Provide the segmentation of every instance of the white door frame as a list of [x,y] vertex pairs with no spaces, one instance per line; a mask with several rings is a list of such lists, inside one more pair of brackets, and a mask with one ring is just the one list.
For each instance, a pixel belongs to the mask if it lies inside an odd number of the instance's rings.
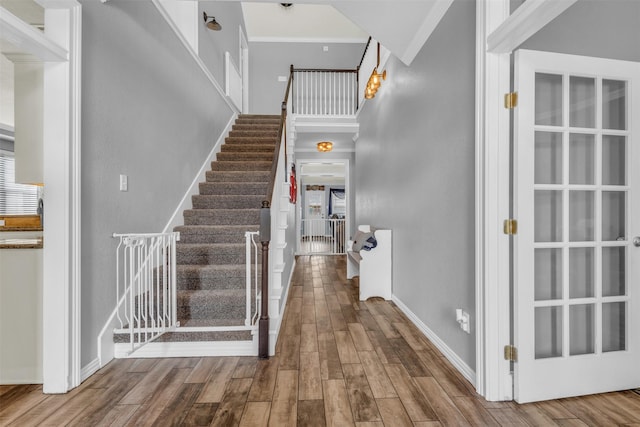
[[479,394],[491,401],[513,400],[513,379],[510,363],[503,358],[503,348],[511,341],[510,246],[509,237],[502,233],[503,220],[508,219],[510,211],[510,123],[509,112],[502,104],[503,96],[510,91],[510,55],[512,51],[578,0],[542,0],[535,2],[525,2],[510,15],[510,0],[477,1],[476,21],[476,305],[476,387]]
[[46,214],[44,218],[43,283],[43,392],[48,393],[64,393],[80,384],[81,380],[80,318],[81,242],[80,200],[81,188],[80,164],[81,112],[81,63],[82,13],[81,6],[77,0],[36,0],[45,10],[45,35],[54,42],[68,51],[68,60],[64,62],[49,62],[45,64],[44,79],[44,173]]

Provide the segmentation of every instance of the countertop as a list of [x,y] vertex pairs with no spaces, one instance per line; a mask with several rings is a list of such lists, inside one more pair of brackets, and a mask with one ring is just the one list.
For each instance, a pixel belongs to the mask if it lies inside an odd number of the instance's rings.
[[43,248],[43,234],[41,229],[14,227],[0,227],[0,249],[39,249]]
[[35,238],[16,238],[0,239],[0,249],[39,249],[43,248],[43,237],[37,237]]

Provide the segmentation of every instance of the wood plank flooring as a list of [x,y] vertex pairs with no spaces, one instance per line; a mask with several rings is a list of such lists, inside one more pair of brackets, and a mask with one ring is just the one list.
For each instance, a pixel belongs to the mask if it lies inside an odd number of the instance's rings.
[[40,386],[0,386],[0,426],[341,426],[373,427],[378,426],[640,426],[640,395],[629,391],[521,405],[511,402],[487,402],[476,394],[473,388],[392,303],[379,300],[358,302],[356,286],[345,278],[345,257],[304,256],[298,259],[275,357],[265,360],[249,357],[180,358],[170,359],[125,359],[113,361],[71,392],[64,395],[43,395]]

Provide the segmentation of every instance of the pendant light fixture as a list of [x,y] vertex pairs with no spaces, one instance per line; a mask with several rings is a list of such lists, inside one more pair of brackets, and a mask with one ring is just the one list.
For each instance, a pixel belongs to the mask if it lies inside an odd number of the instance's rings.
[[378,73],[378,68],[380,64],[380,45],[378,42],[377,47],[377,64],[368,80],[367,85],[365,91],[365,98],[370,99],[374,98],[376,93],[378,89],[381,85],[382,81],[386,79],[387,74],[385,69],[382,73]]

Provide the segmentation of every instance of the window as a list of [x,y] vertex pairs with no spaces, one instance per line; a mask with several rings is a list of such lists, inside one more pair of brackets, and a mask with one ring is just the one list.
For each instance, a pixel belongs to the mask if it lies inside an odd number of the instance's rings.
[[12,153],[0,152],[0,215],[34,215],[37,213],[38,201],[38,187],[33,185],[15,184],[15,160]]

